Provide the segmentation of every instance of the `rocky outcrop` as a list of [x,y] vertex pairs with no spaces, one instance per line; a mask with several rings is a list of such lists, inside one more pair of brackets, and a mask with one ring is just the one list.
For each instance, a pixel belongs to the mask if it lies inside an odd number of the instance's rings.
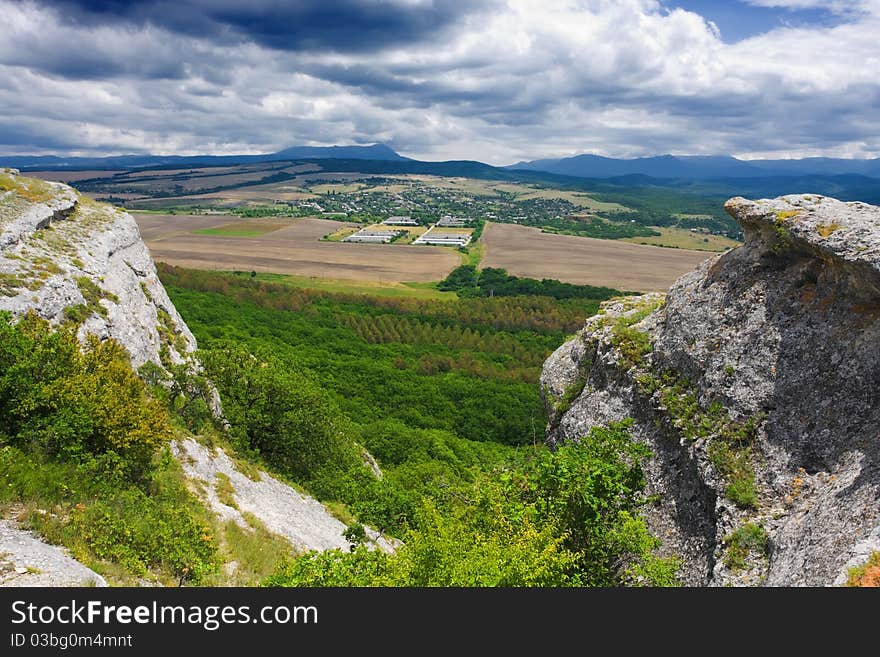
[[107,582],[103,577],[69,556],[64,549],[46,543],[30,532],[18,528],[11,520],[0,520],[0,587],[77,586],[86,586],[107,587]]
[[756,201],[734,197],[724,207],[744,227],[745,245],[712,258],[674,284],[665,297],[650,296],[611,301],[573,339],[558,349],[543,367],[542,388],[550,417],[547,439],[550,444],[584,437],[592,426],[632,417],[634,437],[651,445],[654,455],[647,467],[649,490],[657,500],[645,508],[645,517],[666,552],[682,559],[681,580],[694,585],[827,585],[844,582],[846,569],[880,548],[880,214],[880,208],[811,194]]
[[0,170],[0,309],[19,315],[32,311],[53,323],[77,322],[81,339],[91,333],[102,339],[114,338],[129,352],[134,368],[150,361],[159,365],[183,362],[187,354],[196,348],[195,339],[175,309],[157,276],[155,267],[133,218],[123,210],[87,199],[65,184],[41,181],[21,176],[13,169]]
[[[259,522],[272,533],[286,538],[298,551],[340,549],[348,552],[351,542],[344,535],[348,527],[332,515],[322,503],[252,466],[247,474],[220,448],[211,449],[191,439],[174,442],[174,451],[187,476],[210,509],[223,521],[231,520],[246,530],[252,528],[245,513]],[[366,545],[371,548],[391,552],[397,544],[396,540],[387,538],[374,529],[366,527]]]

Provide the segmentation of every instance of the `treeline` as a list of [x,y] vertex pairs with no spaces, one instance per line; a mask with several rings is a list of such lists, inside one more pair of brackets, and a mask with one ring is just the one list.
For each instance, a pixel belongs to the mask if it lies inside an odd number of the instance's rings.
[[455,291],[462,297],[500,297],[528,295],[550,297],[557,300],[568,299],[581,299],[604,300],[623,294],[619,291],[611,288],[567,283],[554,279],[544,279],[540,280],[509,275],[506,270],[499,268],[485,268],[479,271],[474,265],[463,265],[453,270],[438,286],[440,290]]
[[657,232],[647,227],[652,224],[631,223],[629,214],[607,213],[600,217],[592,217],[580,219],[558,218],[540,218],[535,221],[524,221],[524,225],[532,225],[542,228],[545,232],[603,239],[619,239],[632,237],[651,236],[659,235]]
[[309,308],[319,309],[325,307],[350,308],[358,314],[393,314],[419,317],[446,325],[468,326],[473,329],[526,330],[547,334],[568,334],[581,327],[585,318],[596,313],[598,302],[621,293],[607,288],[594,288],[590,286],[572,286],[579,289],[596,291],[594,295],[567,297],[556,299],[551,296],[505,296],[496,294],[491,298],[467,298],[454,302],[398,297],[369,296],[361,294],[334,293],[293,287],[288,285],[257,280],[248,276],[179,268],[158,262],[157,267],[162,280],[179,287],[202,292],[214,292],[238,301],[255,304],[263,308],[301,312]]

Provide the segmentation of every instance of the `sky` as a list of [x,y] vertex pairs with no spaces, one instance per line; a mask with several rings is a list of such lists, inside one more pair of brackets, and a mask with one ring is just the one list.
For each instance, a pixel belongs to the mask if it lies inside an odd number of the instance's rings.
[[665,154],[730,154],[739,157],[880,157],[880,0],[295,0],[0,0],[0,154],[106,155],[132,153],[181,154],[269,153],[289,146],[385,143],[406,156],[427,160],[472,159],[499,165],[525,160],[590,153],[616,158]]

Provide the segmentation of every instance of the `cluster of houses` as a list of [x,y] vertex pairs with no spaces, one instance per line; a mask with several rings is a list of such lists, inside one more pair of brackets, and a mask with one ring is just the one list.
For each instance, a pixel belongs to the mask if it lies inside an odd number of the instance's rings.
[[[427,231],[415,239],[411,244],[418,245],[429,245],[463,247],[470,243],[472,236],[469,231],[458,233],[445,230],[439,231],[434,229],[469,228],[473,219],[463,218],[457,218],[445,215],[433,225],[429,227]],[[404,233],[400,228],[407,227],[416,227],[420,224],[410,216],[391,216],[375,226],[362,229],[344,238],[342,242],[379,243],[388,243]]]

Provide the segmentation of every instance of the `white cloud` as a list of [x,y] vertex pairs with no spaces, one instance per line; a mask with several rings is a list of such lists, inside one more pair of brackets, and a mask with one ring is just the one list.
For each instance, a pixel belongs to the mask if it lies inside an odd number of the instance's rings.
[[849,13],[857,11],[869,12],[876,12],[880,6],[877,0],[742,0],[747,4],[755,6],[791,9],[795,10],[810,9],[823,9],[838,13]]
[[[879,0],[860,1],[861,12],[837,27],[783,28],[730,45],[722,42],[716,27],[697,14],[679,9],[667,11],[656,0],[510,0],[492,11],[469,15],[437,40],[389,46],[372,52],[282,52],[246,40],[217,42],[187,37],[153,26],[139,28],[114,24],[72,25],[38,4],[0,0],[0,7],[9,27],[0,45],[0,151],[52,151],[220,153],[268,151],[291,145],[387,141],[408,155],[430,159],[471,158],[495,163],[589,152],[615,156],[685,153],[880,155],[880,78],[876,35],[880,33]],[[750,0],[754,4],[819,5],[819,0]]]

